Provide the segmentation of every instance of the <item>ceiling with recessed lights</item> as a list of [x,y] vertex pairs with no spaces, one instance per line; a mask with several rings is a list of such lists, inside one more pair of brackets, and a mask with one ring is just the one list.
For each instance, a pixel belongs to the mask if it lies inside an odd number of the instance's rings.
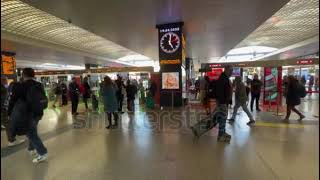
[[[155,64],[151,59],[158,60],[157,33],[155,26],[157,24],[181,21],[185,22],[184,29],[187,42],[187,55],[195,60],[194,64],[199,64],[210,60],[215,61],[220,60],[232,47],[261,46],[273,47],[279,49],[316,35],[319,29],[318,17],[319,11],[318,0],[268,0],[243,0],[238,2],[233,0],[221,0],[217,1],[205,0],[196,2],[192,0],[163,0],[112,1],[94,0],[89,1],[79,0],[43,0],[39,1],[21,0],[1,0],[1,34],[7,37],[16,36],[20,38],[13,38],[9,40],[26,43],[33,41],[41,43],[35,43],[41,47],[45,42],[47,48],[54,47],[60,51],[68,50],[68,53],[73,53],[81,57],[79,62],[86,63],[88,58],[92,62],[112,62],[138,66]],[[74,61],[66,60],[61,64]],[[25,56],[30,57],[25,50]],[[36,51],[32,53],[36,58]]]
[[20,1],[16,0],[2,0],[1,11],[2,9],[1,26],[1,33],[5,32],[46,42],[91,55],[93,54],[111,60],[117,60],[120,58],[136,54],[140,54],[154,60],[158,60],[158,42],[157,31],[154,25],[158,24],[181,21],[185,22],[184,28],[187,41],[187,55],[200,62],[206,62],[209,58],[214,56],[221,57],[287,3],[289,0],[244,0],[240,1],[228,0],[220,0],[216,1],[208,0],[197,1],[191,0],[165,0],[161,1],[157,0],[115,1],[92,0],[88,1],[80,0],[45,0],[37,1],[24,0]]
[[237,45],[237,47],[256,46],[265,46],[277,48],[283,48],[300,42],[313,37],[319,35],[319,0],[291,0],[277,12],[265,22],[246,38]]

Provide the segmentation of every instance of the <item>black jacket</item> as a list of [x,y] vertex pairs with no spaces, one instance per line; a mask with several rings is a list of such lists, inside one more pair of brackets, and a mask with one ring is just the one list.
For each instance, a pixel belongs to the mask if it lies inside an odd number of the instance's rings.
[[228,76],[223,72],[220,76],[219,78],[216,82],[216,99],[219,104],[229,104],[229,103],[232,98],[232,89],[230,81]]
[[[8,114],[11,115],[11,113],[16,102],[20,99],[24,101],[26,101],[26,98],[28,90],[31,86],[41,86],[43,91],[44,91],[43,87],[41,83],[34,80],[28,80],[20,83],[16,83],[13,89],[12,88],[12,93],[10,97],[8,110]],[[41,114],[37,114],[37,116],[41,116],[43,115],[43,111]]]
[[287,88],[286,99],[287,106],[288,105],[294,105],[292,106],[299,105],[301,102],[300,97],[298,89],[298,84],[289,84]]
[[69,84],[69,88],[70,96],[77,97],[79,96],[80,92],[80,88],[78,84],[74,82],[72,82]]

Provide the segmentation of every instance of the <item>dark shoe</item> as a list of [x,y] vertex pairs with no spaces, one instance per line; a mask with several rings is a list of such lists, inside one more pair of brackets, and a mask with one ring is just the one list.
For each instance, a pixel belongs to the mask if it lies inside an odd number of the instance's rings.
[[258,112],[262,111],[260,110],[262,109],[257,109]]
[[297,120],[299,121],[303,120],[305,117],[303,114],[302,116],[299,116],[301,117]]
[[228,120],[229,122],[230,123],[234,123],[235,121],[236,120],[232,118]]
[[219,143],[220,142],[228,142],[229,143],[231,139],[231,135],[230,135],[226,133],[219,135],[217,139]]
[[250,120],[247,124],[249,126],[255,124],[255,121],[254,120]]
[[106,128],[106,129],[110,129],[111,127],[109,124]]

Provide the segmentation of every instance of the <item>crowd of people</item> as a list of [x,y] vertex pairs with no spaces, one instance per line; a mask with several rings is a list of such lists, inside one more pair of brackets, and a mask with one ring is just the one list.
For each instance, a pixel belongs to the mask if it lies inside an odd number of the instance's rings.
[[[17,141],[15,136],[22,135],[26,135],[29,141],[28,152],[34,157],[33,162],[38,163],[46,160],[48,156],[48,152],[38,134],[37,129],[38,123],[42,118],[44,109],[48,107],[48,99],[42,84],[36,81],[34,70],[30,68],[24,68],[20,82],[15,81],[8,86],[7,80],[3,75],[1,78],[1,121],[6,131],[9,146],[13,146],[24,142],[24,140]],[[231,137],[226,131],[226,124],[228,113],[228,106],[232,103],[233,91],[235,96],[235,99],[232,117],[229,119],[230,123],[234,122],[236,118],[238,110],[241,106],[249,118],[248,126],[255,125],[255,120],[251,114],[255,103],[255,111],[260,112],[259,102],[261,90],[263,84],[256,73],[248,86],[246,86],[241,77],[236,77],[232,84],[230,80],[233,70],[231,66],[226,66],[224,71],[217,80],[211,82],[207,76],[204,81],[199,83],[200,95],[203,104],[208,113],[210,113],[210,107],[207,102],[212,98],[216,99],[216,111],[222,112],[222,118],[219,119],[219,126],[218,141],[230,141]],[[156,83],[149,81],[149,88],[145,89],[141,82],[128,80],[125,82],[122,77],[118,75],[115,81],[106,75],[100,85],[100,94],[108,123],[106,129],[112,129],[118,127],[119,113],[123,113],[123,103],[126,94],[128,113],[134,113],[135,109],[135,98],[140,90],[140,94],[141,102],[145,102],[149,98],[154,99],[157,89]],[[68,86],[60,80],[54,88],[55,99],[52,105],[55,109],[58,102],[60,106],[66,105],[69,97],[71,101],[71,113],[76,116],[81,94],[87,111],[89,108],[88,103],[90,98],[95,99],[95,94],[91,89],[88,76],[84,78],[80,85],[74,76],[71,82]],[[284,79],[284,96],[286,97],[287,113],[284,120],[288,121],[292,111],[296,112],[301,120],[306,117],[294,107],[301,103],[300,99],[306,95],[305,85],[294,76],[289,76]],[[250,112],[248,108],[249,94],[251,94]],[[147,90],[147,98],[144,97]]]

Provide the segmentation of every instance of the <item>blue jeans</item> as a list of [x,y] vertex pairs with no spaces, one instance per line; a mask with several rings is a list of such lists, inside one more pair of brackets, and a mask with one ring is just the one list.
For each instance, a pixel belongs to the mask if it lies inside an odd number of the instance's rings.
[[42,141],[38,135],[37,130],[37,126],[39,121],[37,120],[32,120],[29,131],[26,136],[28,137],[29,141],[29,145],[28,150],[30,151],[36,149],[36,150],[39,155],[43,155],[47,153],[47,150]]
[[219,115],[217,118],[219,125],[219,134],[218,134],[219,136],[224,134],[225,133],[226,123],[228,112],[228,108],[226,104],[221,104],[217,103],[217,106],[215,110],[215,113],[218,113]]

